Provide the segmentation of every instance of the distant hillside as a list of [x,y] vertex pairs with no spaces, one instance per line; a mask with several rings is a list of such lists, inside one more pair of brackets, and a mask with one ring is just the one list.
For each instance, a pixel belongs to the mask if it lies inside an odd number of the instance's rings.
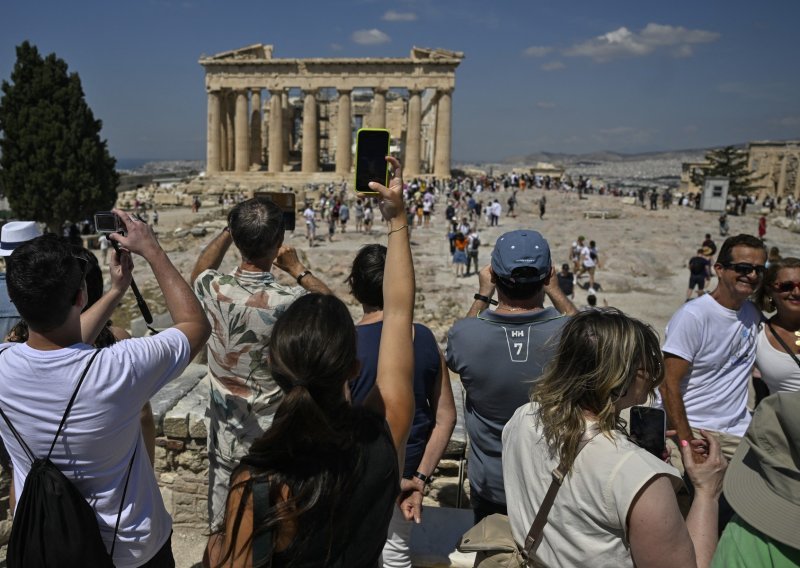
[[709,149],[687,149],[681,150],[630,154],[607,151],[594,152],[583,154],[573,154],[546,152],[538,152],[522,156],[513,156],[501,161],[505,164],[534,164],[538,162],[547,162],[560,164],[598,163],[621,162],[628,162],[646,160],[670,160],[683,159],[687,157],[693,157],[702,158]]

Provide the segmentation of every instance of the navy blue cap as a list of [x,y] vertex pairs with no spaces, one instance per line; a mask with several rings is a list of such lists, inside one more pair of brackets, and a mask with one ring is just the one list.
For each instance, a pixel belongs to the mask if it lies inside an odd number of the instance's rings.
[[[523,283],[538,282],[549,276],[551,269],[551,257],[548,243],[539,232],[531,230],[516,230],[504,234],[496,241],[491,260],[491,267],[497,277],[516,283]],[[512,277],[513,270],[520,268],[530,268],[535,269],[535,273],[522,277]]]

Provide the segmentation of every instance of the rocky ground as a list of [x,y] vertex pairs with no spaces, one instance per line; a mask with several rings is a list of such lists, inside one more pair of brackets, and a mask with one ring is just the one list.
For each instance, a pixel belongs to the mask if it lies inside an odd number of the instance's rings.
[[[580,201],[575,194],[547,191],[547,212],[543,220],[539,220],[537,202],[543,190],[518,192],[517,218],[503,216],[499,227],[480,226],[481,242],[480,263],[488,264],[495,239],[504,232],[521,228],[539,230],[550,243],[554,265],[566,262],[571,244],[579,234],[597,242],[601,263],[595,277],[600,287],[599,299],[649,323],[661,334],[670,316],[684,301],[688,275],[687,263],[708,232],[721,245],[716,214],[675,206],[668,210],[651,211],[623,203],[623,198],[594,195]],[[416,319],[428,325],[443,345],[450,325],[467,310],[478,287],[477,276],[456,278],[451,264],[443,214],[444,204],[440,204],[429,228],[415,228],[412,237],[417,286]],[[351,307],[354,317],[359,317],[360,309],[350,296],[345,281],[351,261],[359,247],[372,242],[386,242],[385,229],[378,223],[370,236],[353,232],[351,217],[347,233],[337,232],[332,242],[325,240],[327,226],[319,226],[316,246],[309,248],[303,225],[286,236],[286,243],[296,247],[307,267],[316,273]],[[161,242],[181,272],[188,276],[200,251],[225,224],[225,214],[220,208],[202,210],[196,214],[185,208],[160,210],[159,234]],[[779,247],[783,255],[800,256],[800,245],[796,234],[778,227],[770,220],[766,245]],[[163,300],[147,267],[140,261],[135,272],[136,280],[155,313],[164,311]],[[746,217],[729,217],[731,234],[742,232],[756,233],[758,212],[752,205]],[[139,313],[131,295],[115,317],[115,323],[125,325]],[[223,262],[221,270],[233,268],[240,259],[232,247]],[[175,229],[206,228],[205,236],[194,236],[184,230],[181,237],[174,236]],[[577,289],[575,303],[580,306],[586,303],[586,291]],[[585,213],[608,212],[607,218],[585,218]],[[504,204],[508,194],[499,191],[497,198]],[[293,283],[286,275],[279,273],[278,278]]]

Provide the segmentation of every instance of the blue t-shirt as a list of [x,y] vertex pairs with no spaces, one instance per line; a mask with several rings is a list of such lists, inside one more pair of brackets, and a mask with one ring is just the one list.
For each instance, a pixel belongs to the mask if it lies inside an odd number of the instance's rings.
[[[418,468],[434,423],[434,415],[431,406],[436,380],[441,370],[440,353],[433,332],[422,324],[414,323],[414,385],[415,413],[407,443],[403,477],[410,477]],[[354,406],[362,404],[376,381],[379,350],[383,321],[357,326],[357,355],[361,365],[360,373],[351,386],[351,395]]]

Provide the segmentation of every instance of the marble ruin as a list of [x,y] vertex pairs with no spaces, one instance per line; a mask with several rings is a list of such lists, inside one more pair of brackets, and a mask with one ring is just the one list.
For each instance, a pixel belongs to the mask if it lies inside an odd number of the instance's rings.
[[800,198],[800,141],[792,141],[776,142],[766,141],[764,142],[752,142],[747,145],[748,159],[748,166],[757,179],[758,191],[758,199],[761,200],[768,195],[785,197],[791,194],[795,199]]
[[464,57],[463,52],[413,47],[409,58],[273,58],[273,46],[257,44],[199,59],[206,72],[205,82],[208,95],[207,141],[207,175],[242,175],[252,171],[270,174],[296,170],[305,175],[327,170],[345,176],[352,170],[354,132],[361,127],[388,128],[392,137],[392,148],[402,156],[407,177],[430,174],[443,179],[450,177],[452,104],[456,69]]
[[[800,200],[800,141],[757,141],[748,143],[746,148],[740,151],[747,155],[749,168],[757,188],[756,198],[760,201],[769,196],[776,197],[785,197],[790,196]],[[706,168],[709,164],[706,160],[697,162],[683,162],[682,169],[680,191],[691,193],[698,192],[702,190],[692,182],[691,175],[693,171]]]

